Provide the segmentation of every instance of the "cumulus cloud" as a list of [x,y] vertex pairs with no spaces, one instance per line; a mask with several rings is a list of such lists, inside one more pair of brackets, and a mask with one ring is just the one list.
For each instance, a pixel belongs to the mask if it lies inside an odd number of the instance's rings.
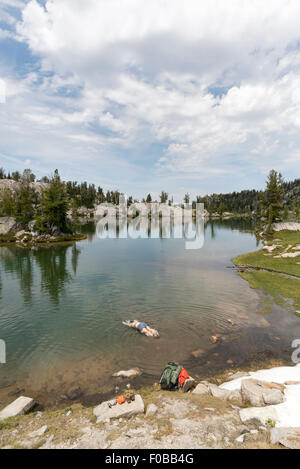
[[[15,32],[20,43],[26,44],[38,65],[19,81],[17,86],[25,94],[13,93],[7,107],[8,127],[26,129],[26,152],[38,154],[30,140],[31,135],[38,135],[45,143],[44,159],[50,153],[64,159],[70,154],[80,160],[100,161],[103,166],[106,157],[127,171],[128,177],[146,178],[143,169],[147,165],[147,174],[161,182],[168,176],[174,187],[179,178],[185,187],[195,178],[221,181],[222,188],[230,190],[238,175],[243,184],[256,185],[261,174],[273,167],[291,175],[299,168],[300,84],[299,68],[300,64],[299,37],[300,4],[298,0],[273,0],[269,2],[238,0],[183,1],[175,0],[154,0],[150,2],[138,0],[49,0],[43,3],[32,0],[21,6],[23,16],[17,23]],[[6,129],[5,143],[16,155],[15,143],[8,138]],[[6,0],[6,4],[21,3],[14,0]],[[20,105],[23,112],[17,112]]]

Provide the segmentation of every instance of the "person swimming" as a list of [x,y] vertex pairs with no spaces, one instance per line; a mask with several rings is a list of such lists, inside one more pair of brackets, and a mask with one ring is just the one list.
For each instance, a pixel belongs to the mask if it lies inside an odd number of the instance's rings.
[[159,337],[159,335],[158,331],[148,326],[145,322],[141,322],[136,320],[131,320],[123,322],[123,324],[127,325],[136,329],[143,334],[150,337]]

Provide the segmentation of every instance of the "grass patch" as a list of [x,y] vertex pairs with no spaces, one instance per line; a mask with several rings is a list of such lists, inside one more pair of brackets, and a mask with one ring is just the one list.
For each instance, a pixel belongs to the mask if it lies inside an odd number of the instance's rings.
[[12,419],[7,419],[1,422],[0,423],[0,431],[4,430],[8,430],[15,429],[19,424],[16,420]]
[[[278,245],[278,247],[270,254],[264,249],[254,252],[241,255],[233,259],[234,264],[238,266],[250,267],[270,270],[275,272],[284,273],[300,277],[300,265],[297,263],[300,262],[300,257],[290,258],[274,258],[278,255],[287,250],[287,252],[295,252],[292,248],[297,245],[300,245],[300,232],[279,232],[274,234],[274,236],[268,239],[268,245]],[[287,249],[288,246],[292,246],[288,250]]]
[[234,264],[239,266],[246,267],[252,267],[262,269],[270,270],[275,272],[287,274],[300,277],[300,265],[296,263],[300,261],[300,257],[292,258],[274,258],[274,255],[280,254],[280,250],[276,249],[271,256],[266,256],[267,250],[262,250],[257,252],[245,254],[233,259]]
[[160,441],[161,440],[173,433],[173,428],[172,423],[171,423],[169,418],[160,418],[162,419],[157,419],[156,423],[158,428],[157,429],[156,433],[155,433],[153,438],[156,440]]
[[[300,232],[281,231],[283,232],[277,232],[272,236],[268,237],[267,244],[278,246],[270,253],[264,249],[255,252],[244,254],[233,259],[234,264],[241,267],[248,267],[262,270],[251,270],[240,272],[241,276],[250,283],[251,288],[262,290],[266,294],[273,298],[276,304],[284,307],[294,305],[296,309],[300,308],[300,257],[288,258],[278,258],[276,256],[289,252],[296,252],[294,248],[300,244]],[[270,298],[266,297],[262,308],[259,312],[268,314],[271,310],[271,305]],[[285,274],[299,277],[299,280],[294,278],[279,274]]]
[[[277,305],[285,307],[291,304],[291,300],[295,307],[296,308],[300,308],[300,280],[286,277],[286,276],[270,272],[262,271],[253,271],[249,272],[241,272],[240,275],[249,282],[251,288],[260,289],[267,295],[271,295]],[[266,308],[270,305],[267,303]],[[263,312],[268,312],[268,308],[267,310]]]
[[300,232],[294,231],[296,232],[290,231],[282,231],[278,232],[275,232],[271,239],[272,240],[276,239],[280,239],[280,244],[286,245],[293,244],[300,244]]

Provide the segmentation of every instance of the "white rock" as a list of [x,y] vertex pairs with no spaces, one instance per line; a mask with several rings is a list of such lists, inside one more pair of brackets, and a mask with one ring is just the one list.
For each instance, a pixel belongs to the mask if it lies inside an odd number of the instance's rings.
[[261,387],[258,387],[253,379],[244,379],[242,382],[241,386],[241,390],[243,401],[247,403],[248,401],[252,406],[256,406],[260,407],[264,405],[264,402]]
[[298,428],[287,428],[281,427],[283,428],[272,428],[270,434],[270,440],[271,444],[274,444],[279,443],[286,447],[290,449],[300,449],[300,429]]
[[245,403],[250,402],[252,406],[274,405],[282,403],[284,400],[284,396],[282,391],[284,391],[284,386],[281,384],[273,383],[257,380],[250,378],[242,381],[241,387],[241,391],[243,399]]
[[243,404],[243,401],[241,392],[238,390],[232,390],[234,391],[229,391],[229,393],[227,399],[230,402],[234,402],[240,406],[244,405]]
[[263,395],[264,403],[267,405],[276,405],[281,403],[284,401],[284,397],[282,392],[280,390],[274,389],[264,390]]
[[48,445],[50,445],[54,438],[54,434],[50,435],[47,439],[46,442],[41,448],[41,449],[46,448],[47,448]]
[[201,383],[200,382],[192,392],[194,394],[202,395],[207,394],[209,394],[209,390],[207,386]]
[[16,226],[16,221],[14,218],[10,217],[0,217],[0,234],[3,235],[7,234],[12,231],[13,231]]
[[24,414],[33,408],[35,404],[35,401],[31,398],[20,396],[20,397],[3,409],[0,413],[0,420],[3,420],[12,417]]
[[156,414],[158,410],[158,407],[154,404],[149,404],[146,411],[146,417],[151,416],[157,415]]
[[289,253],[284,253],[280,255],[276,256],[273,257],[276,258],[294,258],[300,256],[300,251],[295,251],[297,252]]
[[[253,378],[264,381],[271,382],[281,383],[283,384],[287,381],[300,381],[300,364],[294,366],[278,367],[264,370],[260,370],[255,372],[249,372],[249,375]],[[241,390],[241,383],[243,380],[243,378],[239,378],[233,380],[229,382],[224,383],[219,387],[230,390],[237,389]]]
[[209,387],[209,389],[213,397],[220,399],[227,400],[228,396],[229,396],[230,392],[217,386],[218,385],[210,384]]
[[249,376],[249,373],[247,372],[237,372],[233,374],[232,374],[227,378],[226,382],[232,381],[239,378],[243,378]]
[[271,252],[277,248],[278,246],[279,245],[275,245],[269,246],[267,245],[262,248],[265,250],[266,250],[271,253]]
[[[284,402],[280,404],[267,407],[270,409],[275,409],[277,417],[276,422],[276,427],[292,427],[296,428],[300,427],[300,400],[299,385],[293,384],[295,385],[286,385],[286,389],[284,391]],[[282,384],[290,382],[290,383],[300,381],[300,364],[294,366],[278,367],[254,372],[250,372],[251,377],[260,380],[270,382],[282,383]],[[230,390],[235,389],[240,389],[243,378],[240,378],[229,382],[222,384],[221,388]]]
[[107,401],[102,403],[93,410],[94,415],[97,417],[97,423],[105,421],[108,418],[119,418],[123,417],[128,418],[138,414],[144,413],[144,404],[141,395],[135,395],[135,400],[130,403],[126,402],[122,404],[117,404],[110,408]]
[[38,437],[44,435],[48,429],[48,427],[49,426],[45,425],[44,426],[37,430],[30,433],[28,436],[32,438]]
[[241,435],[235,439],[236,442],[241,444],[242,442],[243,444],[245,435],[243,434]]
[[240,418],[243,423],[251,422],[252,421],[261,425],[265,425],[268,421],[277,423],[278,419],[278,415],[275,408],[272,406],[267,407],[256,407],[241,409],[239,412]]
[[24,230],[22,230],[20,231],[15,234],[16,239],[17,238],[19,238],[23,237],[26,233],[26,231]]
[[289,231],[300,231],[300,223],[287,222],[285,223],[277,223],[273,224],[273,230],[276,231],[288,230]]

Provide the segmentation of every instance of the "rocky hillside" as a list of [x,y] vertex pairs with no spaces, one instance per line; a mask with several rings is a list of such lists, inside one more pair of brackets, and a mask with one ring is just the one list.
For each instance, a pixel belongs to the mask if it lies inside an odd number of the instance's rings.
[[[14,180],[10,179],[0,179],[0,191],[7,189],[11,190],[14,193],[18,190],[20,183]],[[43,188],[45,188],[49,185],[47,183],[37,182],[32,182],[31,185],[36,191],[40,194]]]
[[295,203],[300,204],[300,179],[296,179],[295,181],[287,183],[284,184],[285,193],[284,202],[290,205],[290,204]]

